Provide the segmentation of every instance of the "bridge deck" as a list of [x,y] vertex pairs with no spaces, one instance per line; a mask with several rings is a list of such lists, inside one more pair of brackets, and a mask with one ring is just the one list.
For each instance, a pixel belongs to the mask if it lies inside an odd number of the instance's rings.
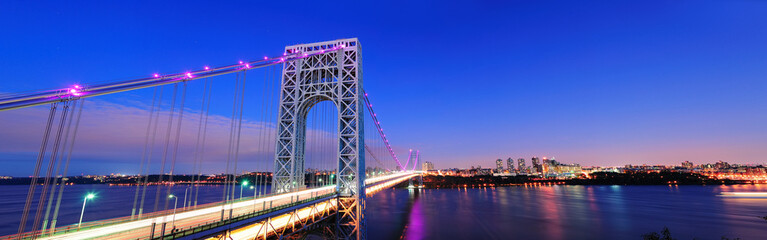
[[[327,201],[327,197],[335,197],[336,186],[328,186],[289,193],[274,195],[255,199],[249,198],[228,203],[219,202],[205,205],[195,208],[178,209],[175,215],[175,226],[179,233],[185,230],[205,227],[221,221],[223,212],[225,219],[236,218],[249,215],[256,218],[260,214],[266,214],[283,209],[300,206],[299,203],[307,203]],[[108,219],[84,224],[79,230],[73,225],[60,227],[52,236],[39,237],[39,233],[33,232],[23,234],[21,238],[32,238],[36,236],[40,239],[145,239],[150,237],[152,226],[155,226],[154,237],[159,237],[163,234],[162,224],[166,223],[163,235],[171,235],[173,218],[172,212],[164,211],[157,214],[146,214],[150,217],[132,221],[128,218]],[[404,172],[366,179],[366,184],[370,186],[366,189],[371,194],[393,185],[414,176],[413,172]],[[1,239],[18,239],[20,235],[11,235],[0,238]],[[287,226],[288,222],[282,224],[276,224],[277,228]]]

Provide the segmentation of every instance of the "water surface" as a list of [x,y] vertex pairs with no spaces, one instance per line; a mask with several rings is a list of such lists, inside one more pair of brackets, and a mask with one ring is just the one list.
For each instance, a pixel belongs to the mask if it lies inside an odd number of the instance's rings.
[[767,215],[767,199],[724,198],[717,195],[723,191],[767,191],[767,185],[737,185],[733,186],[559,186],[433,189],[416,190],[400,189],[382,191],[367,201],[367,219],[370,239],[399,239],[402,235],[406,239],[641,239],[641,235],[668,227],[676,239],[719,239],[723,236],[745,239],[767,239],[767,221],[758,217]]

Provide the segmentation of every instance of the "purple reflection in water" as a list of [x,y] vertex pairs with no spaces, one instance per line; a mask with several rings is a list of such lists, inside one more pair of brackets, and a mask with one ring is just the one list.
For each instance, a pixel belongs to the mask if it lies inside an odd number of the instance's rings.
[[416,199],[414,202],[408,219],[409,223],[406,230],[405,239],[410,240],[416,240],[425,239],[425,222],[424,217],[419,199]]

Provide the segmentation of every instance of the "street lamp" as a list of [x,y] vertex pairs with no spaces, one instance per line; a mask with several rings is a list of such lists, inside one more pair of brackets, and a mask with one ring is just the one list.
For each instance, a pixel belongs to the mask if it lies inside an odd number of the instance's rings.
[[170,199],[170,198],[174,198],[175,200],[173,213],[172,222],[172,229],[175,229],[175,224],[176,210],[178,198],[175,195],[171,194],[167,197]]
[[[185,190],[184,199],[182,208],[186,208],[187,202],[187,192],[191,187],[192,186],[188,186]],[[190,196],[191,198],[191,193]],[[191,202],[190,205],[191,207]]]
[[94,195],[96,194],[90,193],[84,197],[83,206],[81,212],[80,218],[78,224],[78,228],[80,228],[82,221],[84,213],[85,206],[88,199],[92,199],[96,196]]
[[248,181],[243,181],[241,185],[240,192],[240,198],[242,198],[243,186],[247,186],[248,185]]

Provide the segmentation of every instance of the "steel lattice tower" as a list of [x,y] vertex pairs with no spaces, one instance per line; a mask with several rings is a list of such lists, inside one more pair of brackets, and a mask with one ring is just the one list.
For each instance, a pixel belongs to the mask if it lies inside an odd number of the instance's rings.
[[304,158],[306,139],[306,124],[308,111],[319,102],[332,101],[338,109],[338,170],[337,174],[338,212],[336,234],[339,239],[366,239],[364,212],[365,204],[364,114],[364,108],[360,44],[356,38],[316,43],[294,45],[285,47],[286,54],[300,53],[302,54],[323,53],[292,61],[288,61],[283,64],[280,98],[275,164],[272,187],[273,192],[280,193],[295,191],[304,187]]

